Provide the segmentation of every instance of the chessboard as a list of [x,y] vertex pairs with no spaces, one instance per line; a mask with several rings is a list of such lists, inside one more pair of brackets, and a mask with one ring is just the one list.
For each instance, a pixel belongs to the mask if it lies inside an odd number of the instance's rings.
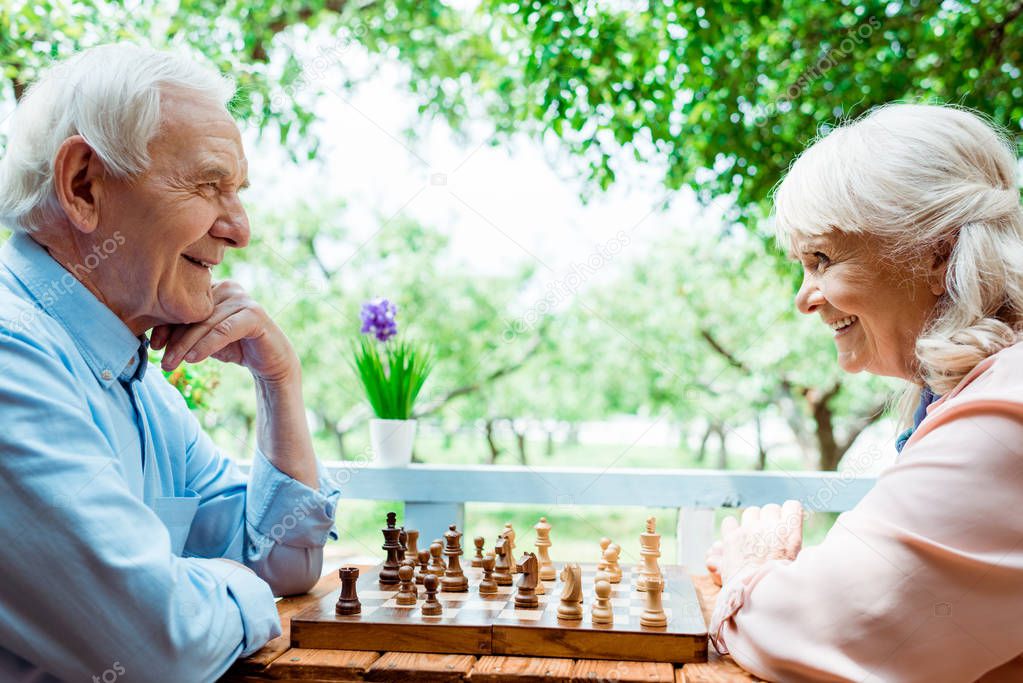
[[[707,661],[707,632],[694,587],[685,569],[677,566],[662,566],[665,586],[662,596],[667,626],[656,628],[642,626],[639,621],[645,605],[644,593],[635,589],[635,570],[623,567],[622,582],[612,585],[613,624],[597,625],[591,623],[590,607],[593,601],[596,565],[582,565],[583,617],[581,621],[565,621],[556,616],[562,589],[560,580],[544,581],[539,609],[521,609],[514,606],[515,585],[499,587],[497,595],[480,595],[477,589],[483,572],[479,568],[465,567],[469,585],[468,593],[440,592],[436,595],[444,607],[440,616],[425,616],[420,612],[424,599],[423,585],[418,586],[419,600],[415,606],[396,605],[397,586],[382,588],[378,581],[380,565],[360,575],[356,586],[363,610],[358,615],[340,616],[335,613],[336,592],[291,618],[291,647],[455,654],[532,656],[686,663]],[[516,585],[520,575],[514,575]]]

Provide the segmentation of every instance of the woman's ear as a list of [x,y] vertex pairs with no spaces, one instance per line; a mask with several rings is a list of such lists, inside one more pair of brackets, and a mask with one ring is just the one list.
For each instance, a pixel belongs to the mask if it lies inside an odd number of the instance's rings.
[[65,139],[56,153],[54,164],[54,189],[57,199],[74,227],[84,233],[91,233],[97,228],[99,220],[99,204],[105,172],[105,167],[95,152],[80,134]]
[[951,248],[942,247],[933,255],[928,279],[931,292],[936,296],[940,296],[946,293],[946,281],[947,271],[951,254]]

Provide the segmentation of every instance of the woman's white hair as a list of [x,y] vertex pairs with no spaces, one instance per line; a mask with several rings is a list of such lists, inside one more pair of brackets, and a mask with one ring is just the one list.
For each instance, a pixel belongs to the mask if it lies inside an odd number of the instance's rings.
[[1015,342],[1023,327],[1023,218],[1017,181],[1017,154],[1007,136],[981,116],[959,107],[917,104],[891,104],[875,109],[854,122],[840,126],[816,142],[797,159],[775,193],[776,224],[782,244],[791,248],[796,240],[834,230],[860,234],[880,240],[895,263],[917,263],[921,256],[947,256],[946,290],[916,342],[917,376],[900,403],[904,421],[922,383],[940,395],[948,392],[983,359]]
[[13,230],[31,231],[65,218],[52,187],[56,152],[67,138],[81,134],[110,173],[118,178],[130,178],[147,170],[150,160],[147,147],[160,128],[160,93],[163,88],[189,89],[226,106],[236,90],[233,80],[184,56],[127,43],[117,43],[90,48],[49,67],[28,90],[16,108],[6,151],[0,165],[0,220]]

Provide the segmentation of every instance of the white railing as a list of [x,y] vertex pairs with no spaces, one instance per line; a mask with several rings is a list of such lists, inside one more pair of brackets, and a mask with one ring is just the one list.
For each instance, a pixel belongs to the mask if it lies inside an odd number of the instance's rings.
[[714,508],[743,507],[799,499],[809,511],[845,511],[852,508],[871,488],[876,478],[829,472],[745,472],[713,470],[531,467],[486,465],[413,465],[406,468],[379,468],[353,462],[327,462],[326,467],[342,491],[342,499],[405,501],[404,524],[420,530],[423,538],[439,537],[451,522],[464,529],[465,502],[518,504],[550,506],[634,506],[679,509],[677,534],[678,564],[694,567],[702,566],[703,554],[713,538]]

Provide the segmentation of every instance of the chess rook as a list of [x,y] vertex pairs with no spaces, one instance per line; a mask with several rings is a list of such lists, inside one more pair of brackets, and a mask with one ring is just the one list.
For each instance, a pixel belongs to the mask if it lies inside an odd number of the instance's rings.
[[335,608],[336,614],[344,616],[353,615],[361,614],[361,604],[358,598],[356,590],[356,585],[360,570],[356,567],[346,566],[339,569],[339,577],[341,581],[341,591]]
[[413,559],[417,559],[419,555],[418,543],[419,531],[414,529],[406,530],[407,539],[406,544],[405,556]]
[[662,592],[664,584],[663,578],[659,575],[647,576],[646,583],[647,586],[645,607],[640,619],[641,626],[651,628],[661,628],[667,626],[667,620],[662,601]]

